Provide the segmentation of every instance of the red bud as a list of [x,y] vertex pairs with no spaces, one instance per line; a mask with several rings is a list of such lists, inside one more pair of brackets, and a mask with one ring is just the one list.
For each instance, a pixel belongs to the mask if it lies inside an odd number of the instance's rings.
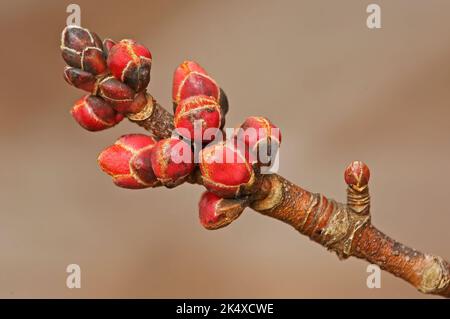
[[61,45],[62,55],[67,64],[71,66],[96,75],[106,73],[106,62],[103,55],[103,50],[101,41],[96,34],[78,26],[72,25],[67,27],[62,31]]
[[246,148],[245,152],[247,160],[251,163],[270,164],[270,160],[275,156],[278,151],[281,141],[281,130],[265,117],[259,117],[251,116],[253,117],[248,117],[240,127],[236,134],[236,139],[243,141],[244,145]]
[[204,192],[201,197],[199,204],[199,215],[200,223],[206,228],[211,230],[216,229],[227,226],[229,224],[238,217],[243,212],[244,208],[243,202],[239,200],[229,199],[225,199],[220,197],[213,193],[209,192]]
[[151,155],[151,163],[156,176],[165,186],[172,187],[176,186],[185,181],[188,175],[192,172],[194,168],[192,151],[189,145],[185,142],[181,140],[173,138],[161,139],[156,145]]
[[364,163],[360,161],[354,161],[346,168],[344,176],[346,184],[349,185],[354,185],[358,187],[362,187],[367,185],[369,181],[370,177],[370,171],[367,165]]
[[130,108],[134,100],[135,92],[131,88],[115,78],[116,77],[109,76],[102,80],[99,84],[99,95],[105,99],[109,103],[119,112],[125,114],[130,113]]
[[64,70],[64,78],[67,83],[75,87],[94,94],[96,87],[96,77],[92,74],[83,70],[71,67],[66,67]]
[[175,104],[178,104],[182,100],[189,97],[199,95],[211,96],[218,101],[220,100],[220,89],[216,82],[212,78],[208,76],[206,72],[198,63],[191,61],[185,61],[174,71],[172,97]]
[[209,131],[213,130],[217,131],[221,124],[221,117],[220,106],[214,98],[201,95],[187,98],[181,101],[177,108],[174,118],[174,124],[182,135],[183,131],[179,129],[187,130],[190,135],[185,137],[194,140],[194,126],[196,122],[201,125],[201,136],[203,141],[211,141],[214,137],[214,135],[204,136],[205,130],[209,129]]
[[106,69],[107,69],[106,64],[102,50],[98,48],[87,48],[82,52],[81,62],[82,70],[96,75],[105,73]]
[[109,104],[99,97],[91,95],[87,95],[77,101],[71,110],[71,113],[75,120],[84,128],[90,131],[100,131],[111,127],[120,122],[123,118],[123,116],[119,115]]
[[139,44],[135,41],[126,39],[127,40],[122,40],[118,43],[110,48],[107,61],[108,66],[112,74],[118,79],[128,85],[137,92],[144,90],[147,86],[150,80],[150,73],[152,58],[150,51],[145,47]]
[[118,186],[126,188],[136,189],[159,186],[159,184],[153,172],[150,159],[150,155],[156,142],[152,137],[141,134],[130,134],[122,136],[115,144],[105,149],[98,157],[98,162],[102,170],[112,177],[114,183]]
[[235,197],[247,193],[253,184],[255,179],[255,175],[253,169],[246,159],[232,143],[223,142],[213,145],[209,145],[202,150],[199,155],[201,172],[203,181],[206,188],[211,191],[222,197],[229,198]]

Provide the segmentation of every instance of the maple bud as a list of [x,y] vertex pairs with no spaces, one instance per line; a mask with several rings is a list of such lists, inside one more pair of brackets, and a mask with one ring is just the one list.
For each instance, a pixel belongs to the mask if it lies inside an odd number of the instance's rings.
[[370,198],[368,184],[370,177],[370,171],[367,165],[360,161],[353,161],[346,169],[344,175],[345,181],[348,185],[347,190],[347,204],[352,210],[358,214],[362,215],[366,215],[370,213]]
[[225,141],[215,144],[207,146],[199,153],[200,167],[203,183],[208,190],[222,197],[227,198],[237,197],[241,195],[249,193],[255,180],[255,174],[253,168],[242,153],[238,150],[234,144]]
[[[174,124],[178,131],[183,135],[183,129],[190,134],[184,137],[194,140],[195,136],[194,131],[196,125],[201,125],[201,137],[203,142],[211,141],[215,136],[214,132],[218,130],[221,124],[221,117],[220,106],[214,98],[200,95],[187,98],[181,101],[176,110],[174,118]],[[204,134],[206,130],[209,130],[206,135]]]
[[71,67],[65,67],[64,72],[64,78],[68,84],[83,90],[91,93],[95,93],[96,87],[96,77],[90,73],[77,68]]
[[350,186],[362,187],[367,186],[370,178],[370,171],[367,165],[364,163],[360,161],[353,161],[346,169],[344,174],[345,182]]
[[104,57],[102,44],[100,38],[95,33],[81,27],[74,25],[69,25],[62,31],[61,44],[62,56],[68,65],[96,75],[105,73],[107,69],[106,66],[106,62]]
[[199,202],[199,215],[200,223],[207,229],[212,230],[224,227],[228,225],[233,221],[239,217],[245,208],[243,200],[235,199],[224,199],[211,192],[206,191],[202,195]]
[[237,140],[243,142],[243,146],[245,147],[245,155],[248,161],[253,164],[257,163],[261,165],[269,165],[275,157],[279,149],[281,142],[281,130],[265,117],[259,117],[253,116],[247,118],[239,128],[235,134]]
[[118,186],[126,188],[137,189],[153,187],[160,185],[153,172],[150,159],[151,153],[157,142],[152,137],[141,134],[129,134],[121,137],[111,146],[102,151],[98,157],[98,162],[101,169],[113,178],[113,182]]
[[150,73],[152,58],[150,51],[147,48],[133,40],[126,39],[119,42],[110,48],[107,60],[107,64],[112,74],[118,79],[128,85],[137,92],[144,90],[147,86],[150,80]]
[[174,73],[172,91],[173,107],[174,113],[178,105],[182,100],[193,96],[200,95],[210,96],[216,99],[220,106],[221,116],[221,128],[223,128],[225,121],[225,116],[228,111],[228,100],[226,94],[218,85],[215,80],[208,75],[204,68],[203,68],[197,63],[193,61],[185,61],[176,68]]
[[72,108],[71,113],[75,120],[85,129],[91,131],[100,131],[111,127],[119,123],[123,119],[122,115],[117,113],[106,101],[99,97],[91,95],[87,95],[78,100]]
[[154,173],[158,179],[164,185],[168,187],[174,187],[184,182],[188,176],[194,169],[193,158],[193,154],[190,146],[182,140],[174,138],[168,138],[158,141],[151,155],[151,161]]
[[134,101],[135,93],[130,87],[118,80],[113,76],[109,76],[100,81],[98,85],[98,94],[102,97],[115,108],[118,112],[126,114],[131,112],[130,107]]
[[198,63],[191,61],[185,61],[178,66],[174,73],[173,82],[172,100],[177,104],[182,100],[192,96],[201,95],[211,96],[219,102],[220,96],[220,89],[216,82],[214,81]]

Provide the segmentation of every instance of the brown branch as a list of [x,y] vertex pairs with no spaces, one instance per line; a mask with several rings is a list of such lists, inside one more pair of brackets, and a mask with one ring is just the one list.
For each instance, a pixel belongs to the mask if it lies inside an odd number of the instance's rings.
[[263,192],[267,192],[267,197],[252,203],[250,207],[263,214],[278,219],[292,226],[301,233],[336,253],[341,259],[353,256],[378,265],[383,269],[407,281],[423,293],[434,294],[450,298],[450,264],[440,257],[419,252],[393,240],[371,225],[370,214],[359,214],[349,206],[331,200],[320,194],[313,194],[277,175],[268,175],[263,177],[265,180]]
[[162,139],[170,137],[174,128],[173,121],[173,115],[166,110],[149,94],[147,94],[147,103],[143,110],[138,113],[134,114],[127,115],[128,119],[142,127],[148,131],[154,136],[159,139]]
[[[301,233],[330,250],[335,252],[341,260],[353,256],[378,265],[383,269],[405,280],[424,293],[450,297],[450,264],[441,257],[419,252],[395,241],[378,230],[371,224],[370,211],[370,199],[367,186],[368,178],[353,185],[349,184],[348,191],[347,205],[334,201],[320,194],[311,193],[288,181],[279,175],[259,175],[253,194],[244,200],[240,201],[241,209],[236,209],[236,201],[228,201],[231,207],[222,207],[220,212],[224,214],[223,222],[216,228],[226,226],[240,216],[241,212],[248,206],[261,214],[275,218],[289,224]],[[170,136],[173,128],[173,116],[150,98],[152,107],[144,116],[138,114],[129,118],[159,138]],[[197,169],[192,175],[188,182],[202,185],[202,179]]]

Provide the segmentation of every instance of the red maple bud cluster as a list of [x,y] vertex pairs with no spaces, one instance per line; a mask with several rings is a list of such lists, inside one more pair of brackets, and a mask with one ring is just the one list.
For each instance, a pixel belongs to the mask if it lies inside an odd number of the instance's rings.
[[[68,84],[85,91],[103,101],[102,109],[110,108],[109,112],[98,113],[85,111],[82,117],[74,108],[71,113],[76,121],[84,128],[91,131],[97,131],[109,128],[119,122],[126,115],[138,113],[143,110],[147,103],[147,96],[145,90],[150,80],[151,54],[149,50],[133,40],[122,40],[117,43],[108,38],[102,43],[98,35],[82,27],[72,25],[66,27],[62,33],[61,42],[62,57],[68,65],[64,70],[64,78]],[[110,121],[114,112],[116,121]]]
[[207,229],[217,229],[228,225],[242,214],[246,207],[283,221],[344,258],[353,255],[379,265],[392,273],[405,279],[424,292],[450,296],[449,264],[439,256],[421,253],[397,243],[375,228],[370,222],[369,168],[363,162],[355,161],[348,166],[345,172],[347,187],[347,205],[340,204],[321,195],[308,192],[277,175],[262,177],[263,173],[273,173],[272,168],[277,166],[281,135],[279,128],[266,118],[250,116],[237,128],[229,130],[223,129],[228,108],[228,98],[215,80],[197,62],[185,61],[175,69],[172,89],[173,115],[162,108],[146,90],[150,80],[152,56],[148,49],[135,41],[127,39],[116,42],[110,39],[101,40],[96,34],[78,26],[69,26],[62,32],[61,43],[62,56],[68,66],[64,70],[64,78],[71,85],[89,93],[76,102],[71,111],[73,118],[84,128],[90,131],[98,131],[114,126],[125,117],[149,131],[153,135],[129,134],[121,137],[98,155],[98,163],[101,169],[110,176],[117,186],[134,189],[162,186],[173,188],[185,182],[202,185],[208,190],[201,195],[198,207],[200,223]]
[[[246,205],[246,201],[254,190],[260,166],[267,164],[259,155],[261,149],[265,148],[267,155],[271,156],[278,151],[281,138],[278,128],[264,117],[250,117],[226,139],[224,127],[229,102],[224,92],[213,78],[197,62],[185,61],[175,69],[172,88],[174,109],[174,116],[164,118],[173,122],[171,135],[154,133],[154,137],[141,134],[124,135],[113,144],[101,152],[98,158],[99,167],[110,176],[117,186],[134,189],[162,186],[175,187],[187,181],[204,185],[208,191],[203,194],[199,204],[200,223],[207,229],[215,229],[227,225],[241,214]],[[97,131],[114,126],[126,116],[131,119],[133,115],[140,114],[153,99],[145,92],[150,80],[152,56],[149,50],[135,41],[127,39],[116,42],[108,38],[102,42],[96,34],[78,26],[69,26],[63,31],[61,48],[63,57],[68,65],[64,71],[64,77],[69,84],[90,93],[77,101],[71,112],[76,121],[87,130]],[[157,128],[159,123],[154,123],[151,127]]]

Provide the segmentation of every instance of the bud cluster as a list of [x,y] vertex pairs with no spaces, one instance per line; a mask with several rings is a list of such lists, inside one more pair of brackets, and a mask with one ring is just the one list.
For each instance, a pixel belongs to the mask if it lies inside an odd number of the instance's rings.
[[[242,213],[256,187],[261,167],[268,165],[277,152],[281,142],[281,135],[278,128],[264,117],[248,117],[241,126],[225,134],[225,118],[228,111],[228,100],[224,92],[213,78],[195,61],[185,61],[176,68],[173,76],[172,95],[174,111],[172,137],[160,139],[141,134],[129,134],[121,137],[98,156],[98,163],[102,170],[111,176],[116,185],[124,188],[139,189],[158,186],[175,187],[187,181],[204,185],[208,191],[202,195],[199,205],[199,216],[202,225],[208,229],[216,229],[227,225]],[[63,58],[68,65],[64,70],[64,78],[71,85],[90,93],[76,102],[71,111],[72,116],[84,128],[90,131],[99,131],[116,125],[126,116],[133,120],[140,116],[154,100],[145,92],[150,80],[152,56],[147,48],[133,40],[127,39],[116,42],[110,39],[101,40],[95,33],[77,26],[67,26],[62,33],[61,46]],[[172,118],[166,117],[161,119],[171,124]]]
[[[74,118],[82,127],[90,131],[97,131],[109,128],[117,124],[126,115],[138,113],[144,109],[147,104],[147,96],[145,90],[150,80],[150,73],[152,57],[149,50],[135,41],[126,39],[116,43],[110,39],[106,39],[102,42],[97,34],[79,26],[72,25],[67,27],[62,31],[61,44],[62,57],[68,65],[64,70],[64,78],[70,85],[90,93],[85,99],[87,101],[94,100],[102,104],[102,110],[110,109],[108,112],[91,112],[89,106],[80,107],[78,100],[71,111]],[[93,100],[87,97],[96,97]],[[114,117],[115,121],[110,120]]]

